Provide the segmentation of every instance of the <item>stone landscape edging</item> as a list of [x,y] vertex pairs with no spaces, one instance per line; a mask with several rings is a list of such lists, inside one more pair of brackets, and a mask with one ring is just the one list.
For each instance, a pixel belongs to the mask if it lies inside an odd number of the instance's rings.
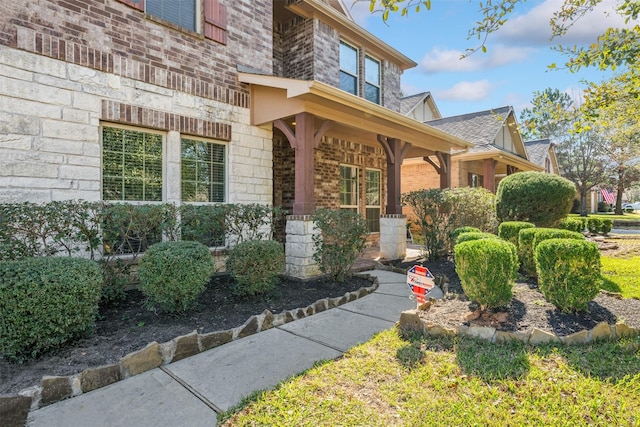
[[36,410],[65,399],[78,396],[150,370],[161,367],[241,338],[328,310],[358,299],[374,292],[379,286],[378,278],[368,274],[356,274],[372,282],[371,286],[363,287],[355,291],[347,292],[343,296],[321,299],[306,307],[289,310],[274,314],[267,310],[260,314],[249,317],[243,325],[230,329],[200,334],[196,330],[163,343],[152,342],[142,349],[126,355],[117,363],[88,368],[79,373],[67,376],[43,376],[40,386],[33,386],[22,390],[15,395],[0,396],[0,417],[3,427],[24,426],[29,411]]
[[500,330],[492,327],[474,325],[470,326],[462,325],[450,328],[431,322],[426,322],[421,318],[419,309],[402,311],[398,325],[401,330],[419,333],[424,336],[438,337],[459,335],[483,339],[492,342],[499,343],[515,340],[534,345],[553,343],[568,345],[584,345],[597,340],[616,339],[640,335],[640,329],[633,328],[622,322],[610,325],[606,322],[600,322],[591,329],[577,332],[564,336],[559,336],[551,332],[536,328],[530,330],[513,332]]

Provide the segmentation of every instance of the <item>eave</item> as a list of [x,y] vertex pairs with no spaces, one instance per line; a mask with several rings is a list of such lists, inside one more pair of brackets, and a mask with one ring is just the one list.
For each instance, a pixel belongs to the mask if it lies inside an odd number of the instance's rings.
[[438,151],[449,153],[453,149],[464,149],[472,145],[464,140],[371,102],[321,82],[297,80],[278,77],[239,72],[238,77],[240,82],[251,84],[251,124],[262,125],[281,119],[287,119],[304,112],[315,115],[319,119],[332,121],[334,125],[330,130],[337,136],[345,139],[370,145],[377,145],[377,135],[400,139],[413,145],[405,157],[419,157]]

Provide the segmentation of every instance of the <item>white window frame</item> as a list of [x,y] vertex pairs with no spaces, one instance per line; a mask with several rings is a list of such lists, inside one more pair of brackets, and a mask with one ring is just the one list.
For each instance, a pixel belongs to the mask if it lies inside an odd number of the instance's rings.
[[[228,142],[181,134],[180,137],[180,199],[181,203],[190,204],[223,204],[228,203],[229,197],[229,146]],[[185,201],[182,188],[183,183],[182,172],[182,164],[183,160],[182,151],[182,143],[184,139],[218,145],[224,147],[224,180],[223,201]]]
[[[368,100],[377,104],[381,104],[382,92],[382,62],[371,56],[367,55],[365,57],[364,82],[365,80],[364,98]],[[377,63],[378,69],[377,83],[373,83],[367,79],[367,68],[368,61]],[[367,94],[367,85],[377,88],[378,92],[377,100],[368,99]]]
[[[369,209],[377,208],[378,210],[377,227],[378,231],[373,231],[369,230],[370,233],[379,233],[380,225],[379,223],[380,219],[380,215],[382,211],[382,172],[380,169],[372,168],[366,168],[365,171],[365,216],[368,226],[370,220],[367,216],[366,210]],[[368,187],[369,181],[367,178],[368,172],[378,172],[378,179],[377,183],[378,191],[378,204],[376,205],[369,204],[368,195]]]
[[[352,94],[358,96],[360,91],[360,75],[361,71],[360,60],[360,52],[358,48],[351,44],[343,40],[340,40],[340,56],[342,60],[342,46],[353,50],[356,56],[356,67],[355,74],[351,71],[343,69],[341,60],[339,62],[339,88],[344,91]],[[341,77],[343,73],[351,77],[355,78],[355,93],[344,89],[341,83]]]
[[[340,209],[351,210],[356,212],[360,212],[360,202],[359,204],[360,196],[359,182],[360,180],[360,169],[358,166],[345,164],[340,164],[340,190],[339,194],[340,200]],[[343,180],[342,169],[347,168],[352,171],[352,177],[351,181],[355,183],[355,191],[351,193],[354,194],[352,201],[355,201],[355,204],[351,204],[347,205],[342,203],[342,197],[343,193],[342,189],[343,185]]]
[[[159,131],[143,127],[139,127],[105,122],[100,124],[99,133],[100,131],[100,143],[101,155],[100,176],[101,200],[106,201],[120,203],[143,204],[160,204],[165,202],[167,197],[167,136],[166,132]],[[161,170],[162,187],[160,200],[137,200],[115,199],[105,199],[104,176],[104,142],[103,137],[105,128],[109,128],[126,130],[150,134],[160,135],[162,138]]]

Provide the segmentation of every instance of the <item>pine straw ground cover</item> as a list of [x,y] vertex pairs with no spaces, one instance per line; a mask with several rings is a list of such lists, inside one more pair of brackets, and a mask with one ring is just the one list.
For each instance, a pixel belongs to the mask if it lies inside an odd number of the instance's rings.
[[[257,393],[218,418],[224,426],[288,425],[305,426],[427,426],[505,425],[516,426],[540,425],[553,426],[640,426],[640,337],[598,342],[583,346],[544,345],[533,347],[519,342],[496,344],[464,337],[432,338],[404,335],[394,329],[381,333],[368,342],[351,350],[340,360],[319,365],[305,373],[282,383],[275,390]],[[640,297],[640,237],[613,237],[619,248],[603,253],[602,264],[607,290],[621,293],[626,298]]]

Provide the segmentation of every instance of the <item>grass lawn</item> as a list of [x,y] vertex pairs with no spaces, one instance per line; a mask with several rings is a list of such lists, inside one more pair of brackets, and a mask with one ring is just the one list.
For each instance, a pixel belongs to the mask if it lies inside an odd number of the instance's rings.
[[393,329],[381,333],[365,344],[354,348],[339,360],[315,367],[304,374],[284,382],[274,390],[258,394],[235,414],[227,414],[226,426],[446,426],[491,425],[525,426],[534,425],[557,426],[594,425],[609,426],[634,426],[640,424],[640,337],[616,342],[602,342],[580,347],[552,346],[529,347],[521,343],[497,344],[460,337],[445,339],[430,339],[418,337],[403,338]]
[[[605,218],[614,220],[619,221],[640,221],[640,212],[629,213],[625,213],[622,215],[616,215],[613,213],[604,213],[589,213],[587,218],[601,218],[601,219]],[[568,217],[575,217],[579,218],[581,214],[569,214]]]

